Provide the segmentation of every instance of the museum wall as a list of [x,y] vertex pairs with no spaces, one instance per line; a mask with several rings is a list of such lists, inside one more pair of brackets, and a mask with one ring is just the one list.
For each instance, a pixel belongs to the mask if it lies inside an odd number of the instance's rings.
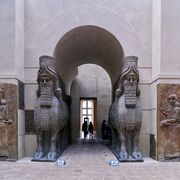
[[[169,137],[162,139],[163,135],[167,129],[166,128],[162,129],[159,124],[160,118],[157,117],[163,118],[161,113],[159,112],[161,107],[158,106],[158,104],[161,100],[165,102],[167,97],[172,93],[176,93],[174,87],[180,83],[180,64],[178,59],[179,49],[179,36],[178,36],[180,28],[179,24],[180,20],[180,14],[177,12],[180,6],[180,2],[178,0],[166,1],[159,1],[153,0],[152,28],[152,78],[150,82],[151,90],[150,89],[151,95],[151,124],[150,122],[151,130],[151,140],[153,141],[154,157],[159,160],[159,156],[163,159],[162,151],[162,147],[156,149],[155,146],[159,146],[162,140],[164,141],[163,144],[168,144],[168,139]],[[158,97],[163,94],[162,90],[167,92],[166,94],[166,98]],[[157,88],[162,87],[164,88]]]
[[179,54],[179,47],[180,35],[179,37],[180,27],[179,22],[180,18],[180,14],[178,10],[179,10],[180,6],[180,2],[177,0],[172,0],[171,2],[167,1],[162,1],[162,7],[161,5],[162,13],[162,22],[161,27],[162,31],[161,39],[162,47],[161,51],[162,57],[161,69],[161,74],[166,76],[177,77],[179,78],[180,77],[180,73],[179,68],[180,70],[180,64],[178,60]]
[[[86,25],[94,25],[103,28],[113,34],[120,43],[124,51],[125,56],[134,55],[139,57],[138,65],[140,74],[140,79],[141,99],[143,111],[143,120],[140,138],[140,142],[144,155],[149,155],[150,115],[150,97],[146,94],[150,94],[150,89],[149,82],[151,78],[152,62],[151,64],[152,54],[152,7],[151,0],[144,1],[144,0],[137,1],[131,0],[127,1],[125,0],[121,1],[115,0],[112,2],[108,0],[96,1],[85,1],[81,0],[71,1],[62,1],[56,0],[52,1],[46,0],[39,1],[33,0],[25,0],[25,32],[24,36],[25,40],[24,58],[25,84],[25,108],[27,112],[32,114],[36,97],[37,82],[36,82],[38,67],[39,69],[39,56],[46,54],[53,56],[56,45],[62,36],[74,28]],[[25,137],[26,155],[31,155],[35,148],[36,138],[31,132],[27,132]]]
[[[36,137],[33,132],[34,132],[32,123],[34,106],[36,98],[37,80],[37,73],[39,66],[39,56],[46,54],[52,56],[54,55],[55,48],[60,39],[67,33],[73,29],[82,26],[87,26],[89,25],[102,28],[111,33],[119,42],[124,52],[124,56],[134,55],[139,57],[138,66],[140,74],[140,80],[139,84],[141,92],[140,96],[143,112],[143,118],[140,136],[140,144],[144,155],[149,155],[149,150],[151,156],[155,157],[157,153],[156,148],[159,124],[157,124],[158,109],[157,104],[158,98],[158,84],[165,84],[180,84],[180,64],[178,59],[179,51],[179,35],[180,28],[179,24],[180,20],[180,12],[179,14],[180,2],[177,0],[168,1],[156,0],[141,0],[137,1],[131,0],[113,0],[113,2],[108,0],[95,1],[89,0],[75,0],[71,1],[55,0],[43,0],[39,1],[35,0],[1,0],[0,3],[0,60],[0,82],[3,87],[4,83],[16,85],[18,90],[18,104],[16,108],[18,113],[18,123],[16,127],[18,132],[18,158],[25,156],[31,156],[36,147]],[[66,91],[70,95],[70,85]],[[65,70],[69,64],[66,63],[63,67]],[[24,120],[24,115],[26,118],[26,123]],[[104,104],[107,106],[108,102]]]
[[[15,150],[17,150],[14,156],[15,157],[11,156],[12,159],[18,159],[24,157],[24,144],[25,132],[24,109],[24,0],[2,0],[0,3],[0,40],[1,38],[0,45],[0,85],[3,87],[11,87],[15,85],[16,92],[12,92],[14,91],[9,88],[5,93],[10,94],[16,97],[17,104],[16,102],[10,102],[17,105],[13,107],[16,112],[14,117],[11,118],[16,120],[12,122],[12,127],[8,130],[11,135],[15,137],[16,146],[13,145]],[[10,149],[13,144],[9,143]],[[11,130],[12,128],[12,132],[10,132]],[[10,98],[12,97],[7,97]],[[6,125],[5,128],[6,130]]]
[[[150,125],[155,124],[150,122],[150,117],[152,116],[150,104],[150,96],[148,96],[151,92],[150,84],[152,73],[152,0],[141,0],[137,1],[131,0],[128,1],[124,0],[123,1],[115,0],[112,2],[108,0],[96,1],[86,0],[65,1],[53,0],[54,1],[44,0],[39,1],[35,0],[8,1],[2,0],[0,3],[1,22],[0,34],[1,38],[0,47],[0,58],[4,61],[0,61],[0,65],[1,69],[0,74],[0,81],[2,82],[6,81],[18,85],[18,80],[25,82],[25,117],[32,117],[36,95],[37,83],[36,79],[39,66],[39,56],[46,54],[53,56],[54,50],[58,42],[64,34],[77,27],[87,25],[93,25],[103,28],[113,34],[120,43],[124,51],[125,56],[134,55],[139,57],[138,65],[140,74],[140,79],[141,99],[143,111],[143,120],[140,141],[141,146],[145,155],[149,155],[149,147]],[[36,138],[27,125],[25,140],[22,137],[20,148],[23,153],[23,142],[25,141],[25,155],[32,155],[36,146]],[[23,111],[19,111],[19,117],[24,117]],[[24,122],[20,122],[19,128],[23,129],[24,126],[20,126]]]
[[14,59],[15,53],[14,48],[15,50],[15,1],[9,1],[4,0],[0,2],[0,23],[1,21],[0,28],[0,40],[1,38],[0,45],[0,69],[0,81],[3,82],[3,79],[6,79],[15,77],[15,63]]

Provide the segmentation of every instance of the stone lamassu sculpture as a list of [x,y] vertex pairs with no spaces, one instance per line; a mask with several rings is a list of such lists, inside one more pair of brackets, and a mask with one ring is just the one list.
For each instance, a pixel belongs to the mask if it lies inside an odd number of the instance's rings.
[[[40,59],[40,68],[38,72],[38,77],[37,82],[38,80],[39,87],[37,91],[37,98],[34,113],[34,123],[36,131],[37,137],[37,142],[38,144],[36,152],[33,158],[34,161],[42,160],[49,161],[55,161],[59,156],[59,148],[58,150],[59,144],[58,139],[60,134],[59,132],[64,129],[67,124],[68,116],[68,109],[61,96],[61,90],[58,84],[58,78],[55,65],[55,59],[49,56],[42,56],[38,59]],[[44,136],[49,132],[49,137]],[[61,142],[63,137],[60,137]]]
[[162,120],[160,124],[161,127],[163,127],[171,125],[176,125],[180,124],[180,103],[178,101],[177,95],[175,94],[170,94],[167,99],[167,104],[165,104],[165,106],[160,108],[161,113],[167,118],[163,120]]
[[140,102],[139,98],[140,94],[140,91],[138,87],[139,77],[139,73],[137,68],[137,64],[138,58],[134,56],[130,56],[123,59],[123,64],[119,87],[116,91],[116,97],[114,102],[110,108],[109,115],[109,123],[111,128],[112,134],[112,143],[111,148],[115,154],[119,161],[143,161],[142,154],[139,148],[139,136],[141,127],[142,117],[142,111]]

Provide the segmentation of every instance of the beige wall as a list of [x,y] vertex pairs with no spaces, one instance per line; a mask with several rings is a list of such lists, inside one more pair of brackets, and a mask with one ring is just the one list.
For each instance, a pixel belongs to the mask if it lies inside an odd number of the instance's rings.
[[[123,1],[115,0],[113,2],[108,0],[94,1],[96,2],[79,0],[73,1],[62,1],[56,0],[52,1],[44,0],[43,1],[27,0],[25,2],[25,83],[25,103],[26,109],[34,109],[34,105],[36,97],[35,93],[37,85],[36,79],[39,63],[38,57],[43,54],[53,55],[56,45],[62,36],[72,29],[84,25],[92,25],[101,27],[113,34],[121,44],[125,54],[125,56],[131,55],[135,55],[139,57],[139,63],[138,63],[140,74],[140,87],[142,90],[141,98],[143,106],[143,122],[141,136],[141,142],[144,155],[149,155],[149,135],[150,131],[149,129],[150,119],[148,115],[150,111],[150,106],[149,99],[144,91],[149,93],[149,81],[151,80],[152,62],[151,63],[152,55],[152,7],[151,0],[145,0],[136,1],[132,0],[128,1],[124,0]],[[102,101],[98,102],[107,109],[110,104],[106,102],[104,105]],[[74,138],[77,137],[76,130],[73,134]],[[98,118],[103,120],[102,113],[100,113],[102,115]],[[72,110],[77,113],[78,109]],[[78,127],[75,123],[73,127]],[[27,96],[27,94],[31,94],[31,96]],[[98,111],[102,111],[100,107]],[[98,93],[101,93],[100,89]]]
[[9,0],[2,0],[0,3],[0,40],[0,78],[2,82],[2,79],[11,78],[15,77],[15,63],[14,59],[15,47],[15,1]]
[[0,28],[0,60],[0,79],[2,83],[3,82],[3,78],[5,83],[7,83],[7,80],[12,83],[17,84],[16,80],[19,80],[24,81],[24,0],[2,0],[0,3],[0,23],[1,21]]
[[171,1],[162,1],[161,4],[162,4],[161,9],[161,44],[162,42],[161,47],[162,47],[161,52],[162,58],[161,69],[161,73],[165,75],[172,75],[176,76],[177,74],[180,78],[180,72],[179,53],[179,49],[180,35],[179,37],[180,27],[179,23],[180,19],[180,15],[179,11],[180,7],[180,2],[177,0],[173,0]]
[[[113,34],[121,44],[125,54],[125,56],[134,55],[139,57],[139,62],[141,98],[143,113],[143,119],[140,142],[145,155],[149,155],[149,133],[157,135],[157,117],[156,113],[157,109],[157,83],[180,83],[180,72],[179,51],[180,47],[179,43],[180,21],[180,14],[179,12],[180,4],[179,0],[169,0],[165,1],[159,0],[140,0],[136,1],[132,0],[113,0],[113,2],[108,0],[95,1],[87,0],[88,1],[80,0],[68,1],[52,0],[43,0],[39,1],[35,0],[1,0],[0,3],[0,68],[0,83],[9,83],[18,84],[17,80],[25,81],[25,109],[33,109],[36,97],[36,91],[37,85],[36,78],[39,65],[38,57],[43,54],[47,54],[52,56],[56,45],[62,36],[74,28],[86,25],[92,25],[101,27]],[[23,115],[18,116],[23,118]]]
[[[18,85],[18,80],[24,82],[24,0],[3,0],[1,1],[0,2],[0,34],[0,83],[8,83]],[[18,133],[18,146],[17,144],[18,150],[18,158],[22,158],[24,155],[24,145],[25,129],[24,110],[18,110],[18,125],[17,129]],[[16,108],[18,109],[18,105]]]
[[151,97],[151,125],[151,133],[157,135],[157,123],[156,125],[157,119],[157,84],[162,83],[180,83],[180,61],[178,60],[179,52],[179,43],[180,37],[178,36],[180,29],[180,12],[179,14],[180,2],[177,0],[168,1],[158,0],[160,1],[153,0],[152,29],[152,77],[149,83],[151,87],[150,93]]
[[[125,1],[127,0],[119,1],[117,0],[112,2],[107,0],[97,1],[84,1],[80,0],[72,1],[61,1],[57,0],[51,1],[45,0],[41,1],[31,0],[26,0],[25,3],[25,74],[27,74],[24,79],[27,79],[29,74],[33,74],[35,69],[38,67],[38,57],[43,54],[53,55],[55,47],[60,38],[69,31],[74,28],[85,25],[92,25],[101,27],[113,34],[118,39],[122,46],[126,55],[135,55],[139,57],[139,66],[145,71],[151,71],[151,31],[152,33],[151,24],[152,9],[151,0],[133,1],[135,0]],[[137,10],[141,8],[141,11]]]

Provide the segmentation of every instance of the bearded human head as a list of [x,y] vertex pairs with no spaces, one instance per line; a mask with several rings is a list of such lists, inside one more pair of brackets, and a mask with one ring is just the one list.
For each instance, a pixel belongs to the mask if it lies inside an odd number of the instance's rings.
[[60,94],[62,93],[58,91],[61,91],[59,87],[57,71],[56,70],[56,61],[53,57],[45,55],[41,56],[40,55],[39,61],[40,67],[38,72],[38,76],[37,80],[39,85],[39,90],[37,91],[37,95],[40,96],[40,92],[42,88],[46,88],[46,91],[48,91],[48,88],[53,90],[55,94],[55,95],[60,96],[56,93]]
[[37,80],[39,84],[39,82],[41,77],[44,76],[49,76],[55,83],[57,80],[56,65],[56,61],[53,57],[44,55],[42,56],[40,56],[39,60],[40,68],[38,72],[38,76]]
[[125,79],[126,79],[128,75],[134,77],[139,83],[139,73],[137,67],[138,57],[134,56],[127,56],[129,57],[125,57],[122,61],[123,64],[122,69],[121,77],[119,78],[121,78],[121,82]]

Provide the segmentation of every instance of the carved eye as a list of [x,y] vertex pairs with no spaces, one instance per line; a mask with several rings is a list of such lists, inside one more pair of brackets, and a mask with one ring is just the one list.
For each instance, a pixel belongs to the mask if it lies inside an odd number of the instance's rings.
[[129,82],[133,82],[134,80],[134,78],[133,77],[129,77],[128,80]]
[[47,77],[46,80],[47,82],[52,80],[50,79],[52,78]]

